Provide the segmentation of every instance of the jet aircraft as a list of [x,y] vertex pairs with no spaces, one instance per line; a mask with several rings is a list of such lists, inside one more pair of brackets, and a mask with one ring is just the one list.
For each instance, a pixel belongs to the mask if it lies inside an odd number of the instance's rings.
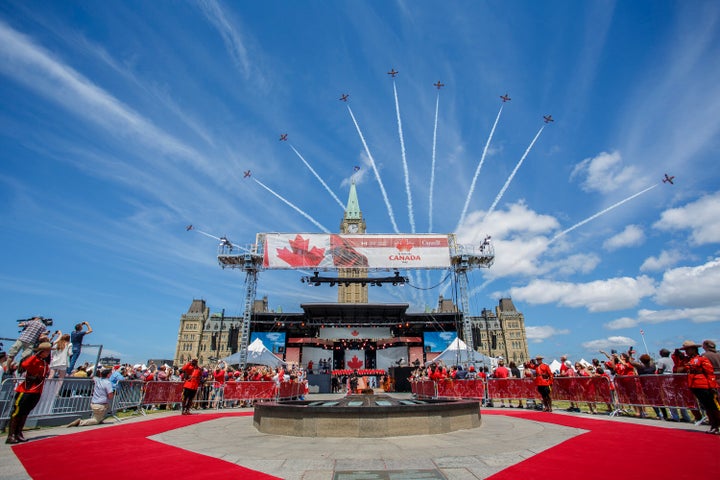
[[437,83],[433,84],[433,85],[437,87],[438,90],[444,86],[445,86],[444,84],[439,81]]
[[544,122],[547,124],[551,122],[554,122],[554,120],[552,117],[552,115],[544,115],[543,118]]
[[349,96],[348,94],[342,94],[340,98],[338,99],[345,102],[347,102],[347,100]]
[[668,175],[666,172],[664,175],[663,183],[669,183],[673,185],[674,185],[673,178],[674,180],[675,176],[668,176]]
[[282,141],[287,141],[287,136],[289,136],[285,133],[286,134],[281,134],[279,140]]
[[244,174],[243,178],[247,178],[251,176],[251,171],[249,170],[245,171],[244,170]]
[[501,98],[503,103],[504,103],[511,100],[511,99],[506,92],[506,94],[499,97]]
[[392,71],[387,72],[387,74],[394,78],[399,72],[394,70],[394,68],[390,70]]

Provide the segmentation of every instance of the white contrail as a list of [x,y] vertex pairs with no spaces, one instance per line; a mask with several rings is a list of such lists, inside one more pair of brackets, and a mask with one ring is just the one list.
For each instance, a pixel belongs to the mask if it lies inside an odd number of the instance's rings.
[[393,86],[395,103],[398,129],[398,131],[401,147],[401,153],[403,166],[406,191],[408,206],[409,221],[411,228],[411,234],[416,232],[414,217],[413,205],[409,179],[409,172],[406,157],[406,153],[404,141],[398,96],[395,81],[393,81]]
[[347,107],[367,154],[379,185],[384,201],[386,205],[391,222],[395,233],[400,233],[396,223],[391,205],[389,201],[388,196],[383,184],[378,170],[377,169],[373,156],[370,152],[364,137],[349,105]]
[[660,185],[660,183],[657,183],[623,200],[622,200],[603,210],[572,226],[556,235],[549,241],[547,245],[551,244],[558,239],[577,228],[589,222],[627,202],[635,198]]
[[[546,247],[572,231],[601,216],[629,201],[639,196],[660,185],[660,183],[657,183],[625,199],[620,201],[601,211],[579,222],[556,235],[542,246]],[[471,297],[483,290],[488,285],[498,278],[492,278],[487,280],[482,284],[474,289],[469,294]],[[511,269],[521,260],[518,260],[509,267]]]
[[543,130],[544,126],[540,128],[540,129],[528,147],[520,160],[517,164],[491,206],[485,214],[484,218],[487,218],[493,211],[507,189],[509,185],[531,149]]
[[339,199],[336,195],[312,167],[304,158],[295,148],[292,144],[288,144],[296,154],[303,162],[305,165],[313,174],[320,182],[328,192],[344,211],[345,210],[345,206]]
[[429,220],[428,233],[432,233],[433,229],[433,196],[435,176],[436,154],[436,149],[437,129],[438,123],[439,101],[440,92],[438,88],[438,93],[436,103],[434,126],[433,137],[432,154],[431,173],[429,193]]
[[[223,238],[219,237],[213,235],[203,231],[196,228],[191,225],[189,228],[190,230],[195,231],[201,234],[210,238],[212,238],[221,242],[223,241]],[[251,251],[250,250],[246,248],[232,243],[232,242],[228,241],[226,237],[224,237],[227,242],[232,246],[236,248],[240,249],[246,252],[247,253],[251,253]]]
[[252,179],[261,186],[274,195],[279,199],[295,210],[306,218],[319,228],[325,233],[331,233],[330,231],[301,209],[290,202],[258,180],[254,178]]
[[476,181],[479,175],[485,159],[490,144],[503,109],[504,105],[503,103],[497,115],[486,143],[481,157],[472,180],[470,189],[467,196],[459,221],[455,231],[459,230],[465,219],[468,207],[475,189]]

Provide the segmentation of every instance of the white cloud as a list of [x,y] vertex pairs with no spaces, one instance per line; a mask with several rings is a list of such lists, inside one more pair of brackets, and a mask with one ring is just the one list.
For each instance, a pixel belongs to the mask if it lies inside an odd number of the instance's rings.
[[640,267],[640,272],[657,272],[662,271],[671,266],[679,262],[682,258],[680,251],[674,250],[670,251],[662,251],[658,257],[648,257]]
[[589,350],[604,350],[613,349],[624,350],[636,344],[635,340],[631,338],[622,336],[612,336],[605,339],[598,339],[589,341],[582,343],[583,347]]
[[611,330],[615,330],[635,327],[639,324],[638,320],[628,317],[622,317],[611,321],[604,325],[607,328]]
[[656,310],[642,309],[638,311],[637,318],[624,317],[611,321],[604,325],[607,328],[613,330],[636,327],[642,324],[652,325],[675,321],[689,321],[693,323],[707,323],[720,321],[720,305],[708,307]]
[[493,239],[499,239],[522,238],[549,233],[559,228],[559,222],[554,217],[547,215],[542,215],[528,208],[525,202],[521,200],[508,206],[507,210],[496,210],[486,217],[484,211],[476,211],[468,214],[464,223],[457,232],[460,243],[478,243],[488,234],[492,235]]
[[662,213],[660,220],[655,223],[653,227],[663,231],[682,230],[691,230],[690,239],[693,244],[700,245],[711,243],[720,243],[720,224],[717,220],[720,209],[720,191],[713,194],[705,196],[684,206],[667,210]]
[[600,263],[600,257],[595,254],[575,254],[547,264],[546,266],[551,266],[553,267],[548,269],[563,275],[568,275],[576,273],[588,274],[594,270]]
[[609,193],[633,181],[637,176],[637,169],[632,166],[623,166],[621,154],[617,151],[609,153],[603,152],[592,158],[586,158],[575,166],[571,174],[571,179],[580,178],[582,188],[586,191],[595,191],[603,193]]
[[527,339],[534,342],[538,343],[544,340],[552,337],[558,335],[566,335],[571,332],[567,329],[557,329],[551,326],[526,326],[526,331]]
[[636,306],[642,298],[652,295],[655,291],[653,280],[645,275],[637,278],[621,277],[584,283],[557,282],[546,280],[534,280],[524,287],[511,288],[510,294],[513,298],[533,304],[541,304],[556,303],[560,305],[574,308],[583,307],[592,312],[620,310]]
[[720,289],[720,259],[717,258],[702,265],[691,267],[681,267],[666,271],[655,295],[655,301],[661,305],[677,307],[695,308],[720,305],[720,298],[717,293]]
[[625,247],[639,246],[644,242],[645,236],[642,228],[636,225],[628,225],[622,232],[606,240],[603,244],[603,248],[609,251],[613,251]]
[[198,4],[208,20],[213,24],[222,37],[228,52],[236,66],[243,74],[246,78],[250,78],[250,63],[247,51],[240,33],[235,29],[223,10],[215,0],[200,0]]

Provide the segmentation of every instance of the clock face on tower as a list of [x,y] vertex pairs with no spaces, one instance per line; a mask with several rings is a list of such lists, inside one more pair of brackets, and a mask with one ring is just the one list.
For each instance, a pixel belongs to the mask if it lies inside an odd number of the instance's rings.
[[347,228],[348,232],[351,233],[357,233],[358,231],[358,225],[356,224],[349,224]]

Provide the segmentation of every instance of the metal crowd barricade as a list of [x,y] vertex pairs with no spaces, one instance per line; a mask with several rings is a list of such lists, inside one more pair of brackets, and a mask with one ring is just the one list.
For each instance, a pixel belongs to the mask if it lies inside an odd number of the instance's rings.
[[479,379],[473,380],[458,380],[446,379],[437,382],[436,386],[437,396],[447,398],[462,398],[483,399],[485,395],[485,385],[483,381]]
[[582,376],[574,377],[555,377],[552,386],[552,396],[554,400],[562,400],[574,402],[600,403],[611,404],[613,403],[611,392],[611,380],[607,377],[599,376],[586,377]]
[[116,386],[112,402],[111,411],[113,414],[119,410],[123,410],[134,409],[143,415],[145,415],[144,411],[141,407],[144,394],[144,382],[140,380],[120,380]]
[[649,375],[615,376],[614,380],[619,404],[642,407],[663,407],[696,409],[697,405],[695,397],[688,387],[687,374],[673,374],[671,375]]
[[149,382],[145,382],[144,389],[144,395],[142,399],[142,405],[170,405],[180,403],[182,400],[183,382],[159,381],[151,381]]
[[540,397],[533,383],[532,379],[524,378],[487,378],[488,400],[491,401],[503,399],[511,400],[515,399],[519,400],[524,399],[535,399]]
[[276,394],[276,386],[275,382],[269,381],[242,381],[238,382],[232,381],[224,383],[224,401],[239,401],[248,402],[263,399],[273,399]]
[[[93,378],[85,378],[67,377],[63,379],[45,379],[40,400],[29,416],[30,419],[39,419],[63,416],[80,416],[91,411],[90,406],[94,384]],[[24,380],[21,378],[10,378],[3,381],[0,391],[0,420],[8,420],[13,410],[14,389],[17,383]]]
[[301,383],[293,381],[286,381],[279,384],[277,391],[276,399],[280,400],[289,399],[296,399],[304,395],[305,385]]

